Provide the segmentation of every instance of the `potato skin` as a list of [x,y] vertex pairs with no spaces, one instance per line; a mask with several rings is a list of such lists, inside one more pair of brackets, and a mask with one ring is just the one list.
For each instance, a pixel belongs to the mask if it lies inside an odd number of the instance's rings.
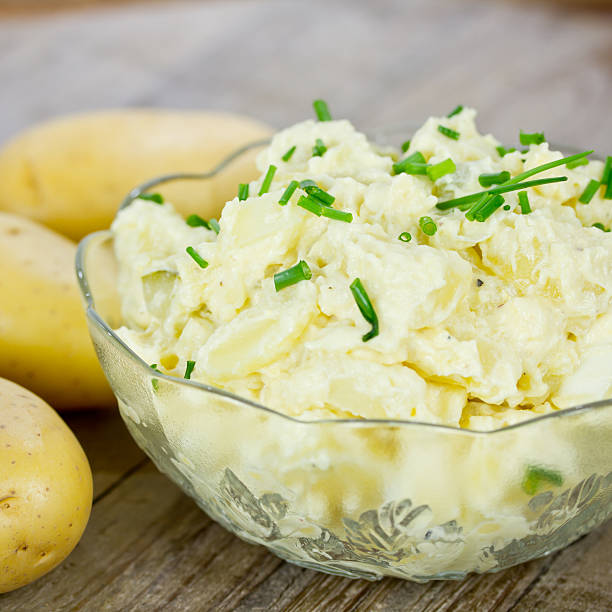
[[[217,112],[178,111],[133,109],[90,113],[62,118],[40,124],[17,136],[0,151],[0,209],[29,217],[77,241],[90,232],[108,228],[120,204],[130,190],[144,181],[163,174],[175,172],[206,172],[241,145],[270,136],[270,130],[262,124],[241,116]],[[219,178],[207,181],[186,181],[163,188],[163,192],[183,214],[196,213],[205,218],[218,215],[224,203],[235,196],[238,183],[250,181],[257,176],[254,162],[255,152],[251,152],[231,165]]]
[[39,398],[22,387],[4,379],[0,379],[0,593],[8,592],[31,582],[54,568],[69,554],[79,541],[90,515],[92,499],[92,475],[86,456],[74,435],[54,410]]
[[0,212],[0,375],[19,383],[34,392],[59,409],[114,406],[115,400],[97,359],[89,335],[77,285],[74,263],[76,245],[71,241],[40,225],[22,217]]

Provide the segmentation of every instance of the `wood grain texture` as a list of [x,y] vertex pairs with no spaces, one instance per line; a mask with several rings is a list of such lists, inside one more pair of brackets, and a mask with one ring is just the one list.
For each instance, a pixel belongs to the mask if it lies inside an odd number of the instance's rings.
[[[543,130],[552,141],[612,151],[612,122],[609,117],[612,94],[612,13],[605,11],[585,11],[548,4],[445,0],[327,1],[234,0],[227,2],[132,3],[72,12],[16,15],[0,20],[0,142],[35,122],[69,112],[121,106],[166,106],[180,108],[216,108],[249,114],[280,127],[310,116],[312,98],[326,97],[335,116],[347,116],[361,127],[418,121],[433,113],[445,113],[459,102],[480,108],[480,126],[514,144],[518,129]],[[89,456],[94,474],[95,504],[84,538],[66,562],[36,583],[0,598],[1,610],[286,610],[543,611],[612,609],[612,525],[605,525],[561,552],[496,574],[470,576],[465,581],[418,584],[392,579],[372,583],[329,576],[287,564],[261,548],[244,543],[215,524],[143,457],[114,413],[87,413],[66,416]]]

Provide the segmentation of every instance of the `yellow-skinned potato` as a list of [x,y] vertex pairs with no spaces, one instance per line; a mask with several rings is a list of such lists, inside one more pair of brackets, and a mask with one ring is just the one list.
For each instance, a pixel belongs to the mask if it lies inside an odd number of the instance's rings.
[[[77,241],[88,233],[109,227],[119,205],[130,190],[139,184],[158,175],[175,172],[203,172],[211,169],[229,154],[243,145],[269,136],[269,128],[251,119],[221,112],[206,112],[133,109],[129,110],[99,112],[65,117],[38,125],[17,136],[0,151],[0,209],[29,217]],[[239,182],[247,182],[257,176],[254,163],[255,152],[251,152],[235,162],[218,178],[208,181],[190,181],[164,187],[162,191],[182,213],[196,213],[205,218],[218,215],[223,204],[235,196]]]
[[98,362],[89,336],[76,280],[74,264],[76,246],[73,242],[41,225],[20,216],[0,212],[0,375],[21,384],[42,397],[58,409],[94,407],[114,405],[114,398]]
[[54,568],[69,554],[79,541],[89,518],[92,500],[92,475],[86,456],[74,435],[54,410],[38,397],[18,385],[0,378],[0,593],[8,592],[31,582]]

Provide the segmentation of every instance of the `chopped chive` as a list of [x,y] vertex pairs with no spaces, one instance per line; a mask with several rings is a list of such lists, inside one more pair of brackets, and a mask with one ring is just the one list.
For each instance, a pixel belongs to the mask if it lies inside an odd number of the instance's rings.
[[606,232],[610,232],[611,231],[610,229],[605,227],[602,223],[598,222],[591,226],[601,230],[602,231]]
[[520,144],[524,146],[533,145],[531,144],[538,145],[543,143],[547,141],[546,140],[543,133],[537,133],[539,132],[531,133],[526,133],[521,130],[519,137]]
[[286,162],[288,162],[291,158],[296,149],[296,146],[294,145],[283,155],[281,159]]
[[563,477],[559,471],[549,469],[539,466],[528,466],[521,484],[523,491],[529,495],[534,495],[540,489],[543,484],[549,483],[555,486],[561,486],[563,483]]
[[476,221],[483,222],[487,219],[498,209],[504,204],[504,197],[498,194],[491,197],[485,205],[481,209],[477,211],[474,217]]
[[215,231],[216,234],[219,234],[220,228],[218,221],[212,217],[208,222],[197,214],[192,214],[187,217],[186,222],[190,227],[198,227],[202,226],[209,230]]
[[284,206],[288,203],[291,197],[299,185],[299,184],[296,180],[292,180],[282,195],[278,202],[279,204]]
[[516,151],[516,148],[510,147],[512,148],[504,148],[506,147],[500,145],[496,147],[496,149],[501,158],[508,154]]
[[406,242],[410,242],[412,238],[411,234],[408,232],[402,232],[398,237],[399,240],[408,243]]
[[275,173],[277,169],[277,167],[273,165],[270,165],[265,176],[263,181],[258,195],[260,196],[268,192],[273,179]]
[[312,152],[313,157],[318,156],[323,156],[327,149],[323,142],[320,138],[317,138],[313,147]]
[[300,186],[309,195],[315,199],[328,206],[330,206],[335,201],[335,197],[319,187],[314,181],[308,179],[300,182]]
[[585,204],[589,204],[595,194],[600,186],[599,182],[593,179],[590,181],[585,189],[578,199],[581,203]]
[[362,341],[366,342],[373,338],[379,334],[379,327],[378,318],[370,299],[360,279],[356,277],[349,287],[352,293],[355,301],[363,317],[372,327],[369,332],[362,336]]
[[210,228],[218,235],[220,231],[221,228],[219,223],[215,218],[211,218],[209,221]]
[[478,176],[478,180],[481,186],[486,187],[490,187],[490,186],[504,183],[509,180],[510,180],[511,176],[508,171],[502,171],[497,173],[484,173]]
[[305,179],[299,183],[299,185],[302,189],[306,190],[309,188],[314,188],[318,187],[317,183],[314,181],[310,179]]
[[406,153],[409,148],[411,143],[411,140],[408,140],[403,143],[402,142],[401,148],[402,152]]
[[211,229],[209,223],[197,214],[192,214],[187,217],[186,222],[190,227],[195,227],[202,226],[207,229]]
[[246,200],[249,196],[249,184],[246,184],[240,183],[238,189],[238,197],[239,201],[242,201]]
[[470,206],[465,214],[466,218],[470,221],[474,221],[477,212],[481,210],[492,198],[493,196],[486,192],[485,192]]
[[148,194],[149,193],[145,193],[138,196],[139,199],[147,201],[150,201],[160,205],[164,203],[164,199],[162,195],[158,193],[154,193]]
[[[151,381],[154,392],[157,392],[159,389],[159,381],[156,379],[152,379],[152,381]],[[159,366],[155,363],[148,366],[152,369],[157,372],[159,372],[158,367]]]
[[188,360],[186,363],[186,368],[184,376],[185,379],[190,379],[195,366],[196,361]]
[[612,199],[612,179],[607,185],[604,194],[603,198],[606,199]]
[[520,191],[518,194],[518,199],[521,210],[521,214],[528,214],[532,212],[527,192],[525,191]]
[[612,156],[607,156],[604,167],[602,175],[601,183],[607,185],[609,184],[612,177]]
[[332,219],[346,222],[350,223],[353,219],[352,213],[335,209],[328,206],[322,206],[322,216]]
[[485,194],[496,194],[505,193],[534,186],[567,181],[567,177],[555,177],[548,179],[540,179],[518,183],[508,183],[483,191],[438,203],[436,207],[441,210],[447,210],[451,208],[461,208],[461,206],[475,201],[481,198]]
[[313,107],[319,121],[331,121],[332,119],[331,115],[329,111],[327,103],[324,100],[318,99],[313,102]]
[[572,162],[567,163],[566,166],[568,169],[572,169],[579,166],[583,165],[587,165],[589,162],[589,160],[585,158],[581,158]]
[[203,269],[208,266],[208,262],[202,258],[196,250],[192,246],[188,246],[186,249],[187,254]]
[[412,175],[426,175],[427,173],[428,164],[422,163],[405,163],[405,160],[401,162],[393,165],[394,174],[406,173]]
[[452,159],[449,158],[437,164],[428,166],[426,169],[427,174],[432,181],[435,181],[445,175],[453,173],[456,171],[456,166]]
[[447,116],[447,118],[450,118],[462,112],[464,108],[462,105],[459,105],[453,109]]
[[429,236],[433,236],[437,231],[437,226],[435,222],[428,216],[423,216],[419,218],[419,225],[421,229],[425,234]]
[[509,180],[509,184],[518,183],[534,175],[547,170],[567,164],[568,162],[572,162],[579,159],[584,158],[593,153],[594,151],[590,150],[563,158],[537,166],[518,175]]
[[301,196],[298,201],[297,205],[317,215],[317,216],[321,216],[322,214],[323,205],[312,197],[308,195],[309,196]]
[[[413,166],[417,166],[419,167],[426,166],[426,162],[425,158],[421,152],[417,151],[402,160],[393,164],[393,170],[396,175],[402,172],[406,172],[406,169]],[[426,170],[422,172],[408,172],[406,173],[414,174],[418,173],[421,174],[425,174]]]
[[312,273],[306,261],[300,260],[297,264],[283,271],[279,272],[274,275],[274,281],[275,289],[277,292],[287,287],[304,280],[310,280],[312,277]]
[[449,138],[454,140],[458,140],[460,136],[459,132],[456,131],[450,128],[446,127],[442,125],[438,125],[438,131],[442,134]]
[[507,204],[503,206],[503,208],[505,211],[509,211],[511,208],[511,206]]

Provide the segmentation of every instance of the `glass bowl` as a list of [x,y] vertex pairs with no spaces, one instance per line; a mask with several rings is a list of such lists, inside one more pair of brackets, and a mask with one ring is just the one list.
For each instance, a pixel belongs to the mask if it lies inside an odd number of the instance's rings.
[[[76,265],[90,332],[99,360],[118,400],[119,411],[132,436],[160,470],[181,487],[213,519],[245,541],[263,545],[283,559],[307,568],[354,578],[378,579],[388,575],[416,581],[463,578],[467,573],[496,571],[558,550],[604,522],[612,513],[612,400],[562,410],[495,431],[480,432],[410,421],[370,420],[334,420],[300,421],[214,387],[155,372],[112,331],[122,325],[112,235],[106,231],[88,235],[79,246]],[[375,132],[380,142],[391,142],[395,130]],[[206,180],[228,166],[224,165],[195,179]],[[123,205],[140,192],[136,188]],[[150,181],[147,188],[163,181]]]

